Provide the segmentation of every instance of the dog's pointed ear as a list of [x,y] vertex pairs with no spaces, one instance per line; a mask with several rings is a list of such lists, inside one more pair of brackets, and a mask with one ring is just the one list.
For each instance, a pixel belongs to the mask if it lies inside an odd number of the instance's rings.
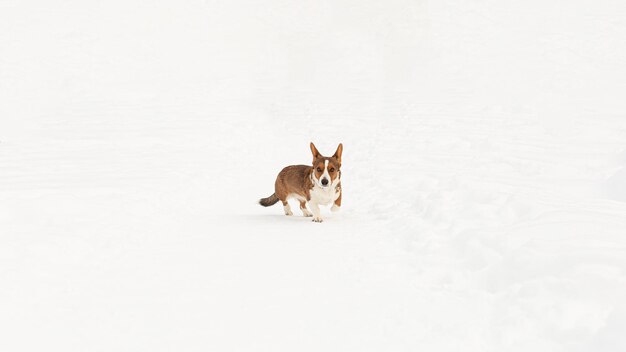
[[340,164],[341,164],[341,159],[343,148],[343,147],[342,143],[340,143],[333,157],[337,159]]
[[313,143],[313,142],[310,143],[310,148],[313,156],[313,160],[314,162],[317,158],[321,157],[321,155]]

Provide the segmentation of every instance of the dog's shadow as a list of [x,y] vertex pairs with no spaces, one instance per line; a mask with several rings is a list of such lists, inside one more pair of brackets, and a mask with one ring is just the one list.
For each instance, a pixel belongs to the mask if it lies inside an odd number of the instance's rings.
[[312,217],[305,217],[301,215],[297,215],[287,216],[283,214],[244,214],[240,215],[233,215],[232,220],[237,222],[257,224],[275,224],[283,222],[284,223],[293,223],[312,222]]

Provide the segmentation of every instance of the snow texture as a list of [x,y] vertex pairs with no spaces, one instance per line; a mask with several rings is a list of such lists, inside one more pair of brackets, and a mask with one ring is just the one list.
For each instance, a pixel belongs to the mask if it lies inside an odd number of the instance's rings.
[[[626,351],[626,3],[622,0],[497,1],[493,0],[178,1],[96,0],[40,1],[0,0],[0,351]],[[284,217],[281,205],[263,209],[255,201],[272,193],[276,174],[285,165],[310,163],[309,141],[327,155],[343,142],[343,207],[338,213],[324,208],[322,225],[300,216]]]

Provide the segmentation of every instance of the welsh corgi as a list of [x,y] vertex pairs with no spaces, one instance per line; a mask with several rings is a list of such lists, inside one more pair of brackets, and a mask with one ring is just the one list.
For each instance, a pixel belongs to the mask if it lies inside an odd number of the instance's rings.
[[[312,166],[304,165],[294,165],[285,167],[278,175],[275,182],[275,192],[270,197],[259,199],[259,204],[266,207],[276,204],[280,200],[283,205],[285,215],[289,216],[293,215],[288,200],[293,198],[300,202],[300,208],[304,217],[313,217],[312,222],[323,222],[319,206],[333,204],[330,210],[334,212],[340,210],[342,197],[341,182],[341,159],[343,147],[340,143],[333,157],[323,157],[311,141],[310,146],[313,158]],[[307,209],[307,204],[311,210]]]

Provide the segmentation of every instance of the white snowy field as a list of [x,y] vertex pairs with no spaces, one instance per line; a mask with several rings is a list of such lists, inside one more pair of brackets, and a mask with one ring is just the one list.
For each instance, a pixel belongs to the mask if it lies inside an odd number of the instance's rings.
[[[188,1],[0,0],[0,351],[626,351],[626,2],[619,0],[549,0],[512,1],[480,0]],[[271,194],[276,173],[285,165],[310,163],[309,141],[329,156],[343,142],[343,209],[337,214],[323,208],[324,224],[300,216],[284,217],[280,205],[263,209],[256,201]]]

